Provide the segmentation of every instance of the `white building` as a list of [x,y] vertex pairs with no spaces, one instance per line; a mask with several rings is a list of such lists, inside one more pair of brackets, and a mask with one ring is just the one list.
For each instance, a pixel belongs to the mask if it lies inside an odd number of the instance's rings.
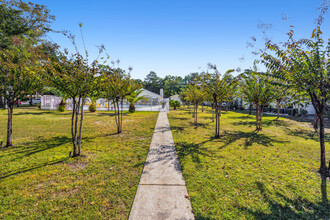
[[182,102],[179,95],[177,94],[170,96],[169,100],[172,100],[179,101],[182,106]]
[[[149,100],[141,100],[135,104],[136,111],[164,111],[162,110],[169,111],[169,99],[164,99],[162,95],[155,93],[145,89],[144,88],[140,95],[145,97]],[[41,97],[41,110],[57,110],[61,101],[61,98],[53,95],[45,95]],[[96,101],[96,106],[97,110],[110,111],[115,111],[114,107],[111,101],[101,98]],[[72,103],[72,99],[68,99],[66,102],[66,110],[72,110],[73,105]],[[84,106],[84,110],[88,110],[90,101],[88,97]],[[123,109],[126,112],[129,108],[129,104],[124,100]],[[162,94],[162,88],[160,92]]]

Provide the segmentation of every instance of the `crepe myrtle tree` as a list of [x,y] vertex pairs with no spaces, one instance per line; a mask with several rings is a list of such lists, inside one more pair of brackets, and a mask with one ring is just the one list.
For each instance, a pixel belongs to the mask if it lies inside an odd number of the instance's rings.
[[72,157],[80,156],[81,154],[82,131],[84,112],[84,106],[88,95],[93,87],[92,87],[97,71],[97,62],[93,62],[93,64],[89,67],[87,60],[83,56],[78,53],[72,55],[68,58],[68,52],[60,53],[56,58],[50,57],[46,66],[46,75],[51,84],[51,86],[62,92],[68,98],[72,100],[71,134],[72,135],[73,149]]
[[108,99],[111,99],[115,110],[115,118],[117,130],[118,134],[122,132],[123,128],[122,117],[123,119],[123,103],[127,96],[128,96],[139,88],[139,85],[135,83],[130,77],[130,72],[132,69],[130,68],[128,74],[123,70],[119,68],[112,68],[109,66],[103,66],[101,73],[101,84],[102,96]]
[[95,87],[96,82],[100,73],[100,65],[98,61],[101,54],[103,54],[105,50],[104,45],[98,46],[98,55],[94,61],[90,62],[88,52],[85,45],[82,29],[83,23],[79,24],[81,35],[83,42],[85,57],[80,53],[74,37],[70,32],[66,31],[60,32],[71,41],[77,53],[71,54],[66,50],[63,52],[59,51],[57,46],[52,45],[48,46],[49,55],[47,62],[44,62],[45,66],[45,78],[49,81],[51,86],[59,90],[67,97],[72,100],[71,132],[73,147],[72,157],[81,156],[82,132],[84,113],[84,107],[87,97],[91,94]]
[[[264,72],[260,72],[254,71],[254,74],[261,76],[263,80],[266,80],[268,84],[273,86],[272,87],[273,94],[272,96],[277,106],[277,119],[281,118],[280,117],[280,109],[282,106],[282,102],[284,102],[294,104],[303,104],[303,100],[300,94],[294,91],[287,83],[284,78],[276,74],[275,74],[271,71]],[[252,72],[251,70],[247,70],[246,73],[248,72]]]
[[34,91],[36,83],[41,80],[39,73],[42,68],[39,61],[39,56],[40,50],[32,45],[23,40],[17,39],[17,44],[9,47],[5,49],[0,50],[0,96],[4,97],[8,108],[7,138],[5,147],[9,147],[12,146],[12,137],[13,117],[14,103],[21,99],[26,97]]
[[220,138],[220,121],[222,106],[221,106],[224,101],[231,95],[232,91],[237,89],[238,82],[238,78],[232,76],[231,73],[235,71],[233,69],[229,70],[227,70],[221,77],[221,75],[217,69],[216,65],[209,63],[208,65],[210,69],[214,71],[214,73],[207,73],[203,76],[202,85],[203,88],[206,93],[212,97],[215,110],[216,121],[215,128],[215,138]]
[[325,123],[324,119],[325,115],[325,111],[330,92],[330,39],[326,42],[323,40],[320,22],[313,31],[310,39],[304,39],[296,40],[294,37],[294,32],[292,29],[288,34],[288,40],[283,43],[277,44],[271,41],[266,42],[266,47],[268,50],[262,52],[260,61],[264,64],[276,74],[284,78],[288,84],[298,92],[302,92],[308,94],[311,100],[312,104],[319,119],[320,160],[321,162],[319,172],[323,175],[328,175],[329,168],[327,168],[325,150]]
[[273,84],[268,81],[266,76],[263,76],[253,71],[249,71],[242,75],[243,80],[244,78],[244,83],[242,84],[240,89],[243,99],[249,102],[252,102],[256,107],[256,131],[258,131],[262,130],[262,119],[264,108],[264,107],[272,102],[276,96],[275,97],[276,88]]

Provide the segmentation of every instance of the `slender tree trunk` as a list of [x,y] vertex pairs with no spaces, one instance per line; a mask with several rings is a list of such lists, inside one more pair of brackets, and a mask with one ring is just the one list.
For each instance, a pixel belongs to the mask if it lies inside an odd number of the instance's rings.
[[79,113],[81,102],[81,97],[78,98],[78,103],[76,105],[75,119],[74,132],[74,150],[73,157],[79,156],[78,152],[77,152],[78,136],[78,127]]
[[218,132],[218,136],[220,139],[220,129],[221,117],[222,105],[220,104],[218,112],[218,120],[217,118],[218,122],[218,130],[217,128]]
[[74,96],[73,101],[73,107],[72,111],[71,124],[71,133],[72,137],[73,149],[73,155],[77,154],[76,153],[76,148],[74,134],[74,125],[76,110],[76,100]]
[[5,147],[11,147],[12,145],[12,126],[13,110],[13,104],[12,104],[8,102],[9,103],[8,108],[8,116],[7,133],[7,142]]
[[219,138],[218,125],[218,113],[217,104],[216,102],[215,111],[215,119],[216,123],[215,134],[215,138]]
[[252,111],[252,104],[250,102],[249,109],[249,117],[251,115]]
[[30,104],[31,107],[33,104],[33,102],[32,104],[33,100],[32,96],[31,96],[29,104]]
[[[220,119],[219,108],[218,103],[215,103],[215,111],[216,109],[215,113],[216,119],[215,118],[216,122],[216,131],[215,138],[220,138]],[[221,110],[221,103],[220,105],[220,112]]]
[[228,102],[226,102],[226,112],[228,112]]
[[195,118],[195,104],[193,104],[193,112],[192,117]]
[[195,116],[195,125],[197,126],[198,125],[197,120],[197,114],[198,104],[195,104],[195,111],[194,116],[195,114],[194,118]]
[[118,124],[119,123],[118,120],[117,115],[117,111],[116,104],[117,104],[116,100],[113,100],[113,103],[115,111],[114,117],[115,115],[115,120],[117,128],[117,133],[119,133]]
[[110,111],[110,100],[108,100],[108,111]]
[[280,117],[280,104],[278,100],[277,102],[277,119],[281,118]]
[[202,114],[204,111],[204,103],[202,106]]
[[259,104],[256,104],[256,129],[258,132],[259,128]]
[[85,98],[83,98],[82,101],[81,117],[80,120],[79,136],[78,143],[78,154],[80,157],[81,153],[81,150],[82,136],[83,119],[84,115],[84,108],[83,110],[85,103]]
[[320,142],[321,158],[320,157],[321,161],[320,172],[322,175],[326,175],[328,174],[328,170],[326,165],[325,150],[325,140],[324,142],[325,134],[325,128],[324,130],[325,124],[323,115],[322,112],[319,116],[320,122],[320,130],[319,134]]
[[212,115],[212,122],[214,122],[214,116],[215,112],[214,107],[214,103],[212,103],[212,109],[211,107]]
[[121,100],[121,111],[120,124],[120,134],[122,132],[122,128],[123,122],[122,117],[123,119],[123,97]]

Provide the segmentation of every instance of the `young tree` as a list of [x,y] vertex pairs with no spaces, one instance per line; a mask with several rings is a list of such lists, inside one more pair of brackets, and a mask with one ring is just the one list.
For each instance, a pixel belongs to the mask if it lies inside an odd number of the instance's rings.
[[38,53],[39,53],[38,48],[32,46],[23,41],[18,40],[18,44],[14,46],[14,45],[6,49],[0,50],[0,96],[4,97],[8,108],[7,142],[6,147],[12,146],[12,122],[14,103],[30,94],[34,88],[34,83],[40,79],[38,74],[41,68]]
[[319,170],[321,174],[326,175],[328,174],[328,169],[326,164],[325,151],[325,140],[324,121],[325,111],[330,91],[330,63],[329,59],[330,53],[330,40],[326,45],[324,42],[320,25],[314,30],[310,39],[295,40],[293,36],[294,32],[293,30],[290,31],[288,41],[282,44],[276,44],[270,41],[266,42],[266,46],[272,53],[264,51],[261,56],[262,60],[260,61],[263,63],[276,74],[284,78],[288,84],[297,91],[306,93],[309,95],[316,113],[320,121],[319,135],[320,139],[320,154],[321,164]]
[[198,85],[196,84],[194,85],[188,85],[185,91],[186,93],[186,99],[191,103],[194,105],[194,112],[193,114],[194,118],[194,122],[196,126],[198,125],[197,120],[198,119],[197,115],[198,105],[204,101],[206,97],[205,91]]
[[[134,80],[130,79],[130,74],[126,74],[122,69],[118,68],[113,69],[108,66],[105,67],[103,67],[101,78],[102,83],[101,88],[102,88],[103,96],[107,98],[112,100],[112,104],[114,105],[115,113],[115,118],[117,129],[118,134],[122,132],[123,105],[124,99],[140,87],[134,83]],[[120,108],[121,105],[121,110]]]
[[67,57],[68,53],[66,52],[65,54],[59,53],[59,57],[50,57],[49,61],[46,65],[46,75],[52,86],[66,95],[64,95],[72,100],[71,132],[73,145],[73,152],[72,157],[80,156],[81,154],[82,131],[84,112],[84,107],[88,94],[90,94],[95,77],[97,72],[97,62],[93,62],[92,66],[89,66],[87,60],[78,53],[74,54],[69,58]]
[[3,107],[8,107],[7,147],[12,146],[12,122],[13,106],[15,102],[19,103],[18,100],[32,94],[35,87],[39,84],[40,78],[38,75],[40,71],[40,60],[39,56],[42,54],[38,45],[41,41],[41,37],[49,30],[49,23],[55,18],[49,14],[49,10],[43,5],[28,3],[21,1],[13,0],[9,1],[3,0],[0,5],[0,21],[1,19],[0,31],[0,99],[4,99]]
[[241,93],[244,99],[255,104],[256,106],[256,130],[258,131],[262,130],[262,119],[264,108],[265,106],[269,104],[274,100],[275,96],[275,88],[265,77],[259,76],[254,72],[249,72],[244,76],[243,77],[245,81],[241,88]]
[[216,65],[213,65],[209,63],[209,65],[208,63],[210,69],[214,70],[214,74],[210,74],[208,73],[204,75],[202,85],[205,92],[212,97],[215,110],[216,121],[215,130],[215,138],[220,138],[220,121],[222,104],[227,98],[230,94],[232,90],[236,90],[237,85],[238,81],[235,77],[234,79],[231,74],[234,70],[228,70],[221,78],[221,75],[217,69]]

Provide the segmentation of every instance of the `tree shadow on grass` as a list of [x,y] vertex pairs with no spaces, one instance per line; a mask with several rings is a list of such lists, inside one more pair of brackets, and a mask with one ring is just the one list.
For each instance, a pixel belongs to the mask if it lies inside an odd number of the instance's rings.
[[[263,120],[262,122],[262,126],[265,127],[273,126],[280,127],[285,127],[290,126],[290,123],[286,121],[280,120],[274,119],[276,120]],[[251,127],[256,126],[256,122],[255,119],[252,121],[245,121],[241,120],[237,122],[234,122],[233,125],[238,126],[247,126]],[[245,116],[242,116],[242,118],[243,120]],[[244,119],[248,119],[250,118],[246,118]]]
[[30,156],[37,153],[58,147],[64,144],[69,143],[73,140],[72,139],[65,136],[56,136],[58,137],[53,137],[49,139],[40,139],[36,141],[31,142],[16,146],[15,149],[19,149],[13,152],[15,154],[21,154],[21,155],[11,160],[12,161],[13,161],[26,157]]
[[[314,203],[306,199],[296,198],[298,199],[292,199],[287,197],[281,193],[277,191],[272,191],[268,190],[262,182],[256,182],[258,188],[263,198],[270,210],[270,213],[256,210],[257,209],[251,209],[244,207],[240,207],[240,211],[251,214],[257,219],[328,219],[330,207],[329,202],[327,198],[326,185],[326,179],[322,178],[321,188],[322,196],[322,201]],[[280,199],[285,201],[284,203],[274,200],[274,197],[280,198]]]
[[[285,129],[288,135],[293,136],[301,137],[305,139],[306,140],[313,140],[317,142],[320,140],[319,133],[311,130],[301,129],[291,129],[287,128]],[[330,136],[329,134],[325,134],[325,142],[330,142]]]
[[200,156],[204,156],[211,157],[211,156],[208,152],[207,148],[201,146],[207,142],[202,142],[198,144],[193,143],[189,143],[184,141],[185,142],[180,142],[176,143],[177,155],[178,153],[179,158],[183,158],[182,159],[188,156],[191,156],[193,162],[198,163],[200,163]]
[[62,158],[64,159],[59,159],[51,162],[47,162],[31,166],[26,168],[13,171],[10,171],[6,173],[2,174],[0,174],[0,180],[12,176],[19,174],[28,172],[36,169],[50,165],[53,165],[61,163],[67,160],[69,158]]
[[171,126],[171,131],[174,132],[180,132],[184,131],[184,127],[182,126]]
[[185,121],[189,119],[187,118],[183,117],[185,118],[177,117],[170,116],[169,119],[178,120],[184,120]]
[[14,116],[25,115],[51,115],[49,114],[54,115],[68,115],[72,113],[67,112],[61,113],[61,112],[44,110],[40,110],[38,111],[31,111],[19,112],[15,112],[15,110],[13,114]]
[[197,123],[197,127],[195,123],[190,121],[189,124],[189,126],[194,127],[195,127],[196,130],[198,127],[207,128],[208,125],[212,123],[213,122],[203,123]]
[[[96,112],[96,114],[94,113],[87,113],[94,116],[102,117],[106,116],[113,117],[115,116],[115,112],[114,111],[110,111],[108,112]],[[131,114],[132,113],[126,112],[124,110],[123,115],[123,116],[127,116]]]
[[233,119],[245,119],[243,120],[248,119],[254,119],[252,115],[245,115],[243,116],[228,116],[228,118]]
[[248,132],[239,131],[229,132],[228,131],[222,134],[222,138],[224,141],[224,145],[219,148],[221,149],[241,139],[245,139],[244,146],[246,149],[256,143],[257,144],[262,145],[267,147],[272,146],[276,143],[286,143],[289,141],[282,141],[275,138],[275,136],[273,137],[262,134],[256,131]]

